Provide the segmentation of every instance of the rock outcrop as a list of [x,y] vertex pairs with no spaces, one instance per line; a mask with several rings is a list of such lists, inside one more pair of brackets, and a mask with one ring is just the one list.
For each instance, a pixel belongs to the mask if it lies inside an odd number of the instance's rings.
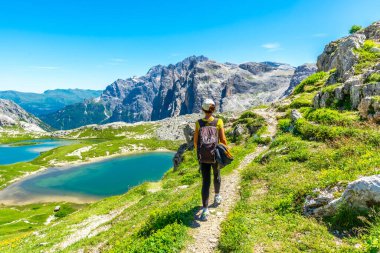
[[195,130],[194,124],[187,124],[183,129],[183,131],[186,141],[187,142],[181,145],[180,146],[177,151],[173,158],[173,164],[174,170],[177,170],[180,164],[183,160],[183,155],[185,152],[185,151],[194,149],[194,142],[193,144],[194,138],[193,139],[194,134],[194,130]]
[[322,54],[318,58],[317,63],[318,71],[328,71],[336,68],[335,76],[335,80],[342,80],[344,81],[354,74],[354,66],[358,60],[358,55],[354,53],[354,49],[360,49],[367,37],[363,34],[356,33],[351,35],[330,43],[326,46]]
[[41,119],[58,129],[68,129],[90,124],[100,124],[118,121],[131,122],[157,120],[176,116],[200,112],[202,101],[206,98],[211,98],[215,100],[219,111],[240,111],[259,104],[271,102],[279,99],[288,87],[293,76],[295,68],[290,65],[270,62],[255,63],[251,62],[238,65],[229,63],[218,63],[203,56],[192,56],[176,64],[165,66],[159,65],[151,68],[145,76],[129,78],[125,80],[119,79],[107,87],[99,98],[85,101],[85,102],[69,106],[53,114],[47,115]]
[[[328,216],[332,215],[336,212],[340,205],[344,204],[356,209],[368,209],[374,206],[380,204],[380,175],[372,175],[374,176],[363,177],[359,179],[348,184],[341,197],[333,200],[333,193],[334,189],[324,192],[314,199],[307,199],[304,208],[306,213],[310,215],[319,216]],[[315,199],[319,199],[321,201],[316,201]]]
[[[376,22],[354,34],[333,42],[327,45],[323,53],[319,56],[317,61],[318,71],[330,71],[330,76],[325,87],[314,97],[313,104],[315,108],[332,106],[347,109],[358,109],[362,117],[366,119],[371,119],[380,122],[380,109],[377,96],[380,96],[380,81],[378,77],[380,76],[380,51],[380,22]],[[360,55],[366,55],[366,57]]]
[[34,116],[28,113],[23,109],[19,106],[13,102],[9,100],[0,99],[0,127],[14,127],[30,132],[44,132],[43,128],[47,129],[49,127]]

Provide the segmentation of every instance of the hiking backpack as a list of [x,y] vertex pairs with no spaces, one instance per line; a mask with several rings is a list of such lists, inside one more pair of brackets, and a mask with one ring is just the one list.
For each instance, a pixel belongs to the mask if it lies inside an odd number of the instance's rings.
[[200,163],[205,163],[212,164],[216,162],[216,154],[215,154],[217,143],[218,145],[218,133],[217,126],[218,118],[213,118],[215,119],[211,122],[205,122],[205,121],[201,119],[198,121],[200,127],[199,132],[198,145],[197,149],[198,159]]

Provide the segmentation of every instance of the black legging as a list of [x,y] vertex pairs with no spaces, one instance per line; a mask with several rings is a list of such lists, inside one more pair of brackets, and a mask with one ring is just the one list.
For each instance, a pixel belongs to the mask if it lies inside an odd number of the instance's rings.
[[218,194],[220,190],[221,182],[220,171],[217,163],[213,164],[209,164],[201,163],[200,165],[202,176],[202,203],[204,208],[208,208],[209,197],[209,193],[211,181],[211,166],[213,169],[214,181],[214,185],[215,193]]

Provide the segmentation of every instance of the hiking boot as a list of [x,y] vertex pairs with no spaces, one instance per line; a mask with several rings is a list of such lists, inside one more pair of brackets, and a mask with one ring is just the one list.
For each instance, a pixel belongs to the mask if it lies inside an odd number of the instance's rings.
[[215,194],[214,203],[217,205],[221,204],[222,200],[222,198],[218,193],[216,196]]
[[208,210],[203,210],[200,216],[200,220],[203,221],[207,221],[208,220],[209,212]]

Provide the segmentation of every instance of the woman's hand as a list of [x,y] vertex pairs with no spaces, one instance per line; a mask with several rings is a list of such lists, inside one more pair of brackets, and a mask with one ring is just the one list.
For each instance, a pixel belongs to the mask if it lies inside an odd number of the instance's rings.
[[227,142],[225,134],[224,128],[220,128],[219,131],[219,142],[227,146]]

